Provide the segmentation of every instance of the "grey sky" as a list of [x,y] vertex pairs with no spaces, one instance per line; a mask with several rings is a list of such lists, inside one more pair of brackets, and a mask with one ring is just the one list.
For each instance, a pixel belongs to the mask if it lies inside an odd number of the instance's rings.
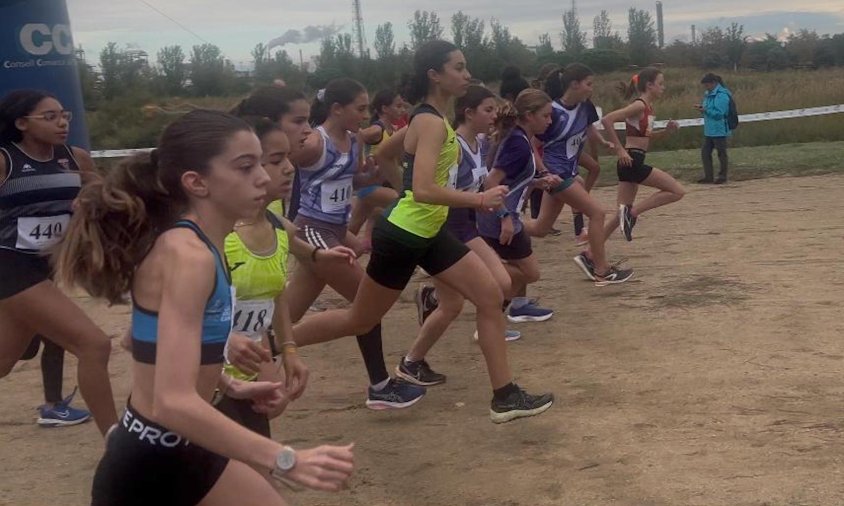
[[[335,22],[345,33],[352,29],[352,0],[242,0],[235,2],[228,0],[67,0],[76,43],[85,49],[92,64],[97,60],[100,49],[111,40],[122,46],[134,44],[150,53],[151,57],[163,45],[180,44],[186,49],[202,41],[144,3],[150,4],[206,40],[219,46],[230,60],[241,62],[250,60],[250,51],[258,42],[266,42],[283,34],[290,29],[300,30],[309,25],[329,25]],[[805,27],[824,33],[844,33],[844,2],[837,0],[745,0],[741,2],[734,0],[679,1],[663,0],[667,40],[688,34],[691,23],[702,27],[718,24],[723,26],[734,20],[744,23],[749,34],[776,33]],[[416,8],[437,11],[448,34],[450,16],[458,10],[475,17],[499,19],[527,44],[535,44],[540,34],[548,32],[557,46],[562,11],[570,5],[567,1],[553,3],[546,0],[430,0],[415,2],[392,0],[362,0],[368,41],[372,42],[376,25],[388,21],[393,22],[399,44],[407,39],[407,22]],[[592,19],[602,8],[609,11],[616,30],[625,35],[627,8],[634,7],[654,11],[654,1],[623,0],[581,1],[577,3],[582,29],[591,33]],[[306,58],[318,52],[317,43],[285,46],[292,56],[301,48]]]

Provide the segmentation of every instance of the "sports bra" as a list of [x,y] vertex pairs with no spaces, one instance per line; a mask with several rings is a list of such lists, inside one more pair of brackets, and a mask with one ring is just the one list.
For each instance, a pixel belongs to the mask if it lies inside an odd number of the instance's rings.
[[[204,242],[214,255],[215,261],[215,281],[213,290],[208,299],[203,313],[201,343],[201,365],[205,365],[222,363],[224,347],[232,327],[233,302],[235,298],[228,270],[224,260],[210,240],[194,222],[187,220],[179,220],[170,228],[189,228]],[[133,358],[140,363],[155,364],[158,333],[158,313],[142,308],[133,298],[131,330]]]
[[653,127],[655,117],[653,108],[645,100],[638,98],[633,102],[640,101],[645,105],[645,108],[641,115],[637,118],[628,118],[625,122],[625,129],[627,137],[650,137]]

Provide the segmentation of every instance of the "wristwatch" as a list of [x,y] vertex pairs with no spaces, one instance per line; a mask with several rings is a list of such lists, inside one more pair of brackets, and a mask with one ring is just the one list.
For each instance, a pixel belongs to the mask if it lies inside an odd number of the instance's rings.
[[288,446],[284,446],[276,458],[275,468],[271,471],[271,475],[275,478],[282,478],[296,466],[296,453],[294,449]]

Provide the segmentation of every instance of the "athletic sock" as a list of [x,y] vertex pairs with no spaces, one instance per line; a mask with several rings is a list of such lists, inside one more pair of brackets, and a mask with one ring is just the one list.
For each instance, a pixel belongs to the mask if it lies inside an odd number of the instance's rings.
[[575,236],[579,236],[582,232],[584,228],[584,217],[583,213],[579,212],[573,214],[574,220],[574,232]]
[[509,383],[497,389],[494,389],[493,392],[494,398],[498,400],[502,400],[506,399],[509,395],[513,393],[518,392],[519,388],[515,383],[509,381]]
[[511,308],[515,309],[519,309],[529,304],[530,300],[528,297],[514,297],[512,300],[511,304]]
[[381,332],[382,330],[380,323],[371,330],[365,334],[357,336],[357,342],[369,376],[370,384],[376,385],[390,379],[387,371],[383,353],[382,340]]
[[372,384],[371,387],[374,391],[381,391],[389,384],[390,380],[389,376],[388,378],[376,384]]

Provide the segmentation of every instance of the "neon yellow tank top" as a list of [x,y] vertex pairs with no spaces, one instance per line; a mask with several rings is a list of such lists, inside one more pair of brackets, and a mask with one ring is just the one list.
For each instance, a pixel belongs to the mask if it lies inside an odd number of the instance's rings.
[[[270,327],[275,309],[275,298],[283,291],[286,281],[289,250],[288,235],[284,229],[276,227],[275,231],[277,246],[274,252],[267,256],[259,256],[250,251],[234,231],[225,238],[225,255],[231,275],[232,283],[237,295],[232,331],[244,334],[256,341],[260,341]],[[223,372],[234,378],[249,381],[254,380],[257,376],[244,373],[226,361]]]
[[[405,191],[393,207],[388,209],[385,214],[388,220],[393,224],[409,232],[424,238],[432,238],[438,233],[447,219],[449,208],[443,205],[422,203],[415,201],[412,190],[413,168],[415,156],[405,153],[403,163]],[[437,185],[444,187],[456,188],[456,181],[461,150],[454,131],[448,121],[443,117],[446,133],[446,137],[439,154],[435,171],[435,180]],[[434,107],[424,103],[415,111],[414,116],[420,113],[431,113],[441,116]]]

